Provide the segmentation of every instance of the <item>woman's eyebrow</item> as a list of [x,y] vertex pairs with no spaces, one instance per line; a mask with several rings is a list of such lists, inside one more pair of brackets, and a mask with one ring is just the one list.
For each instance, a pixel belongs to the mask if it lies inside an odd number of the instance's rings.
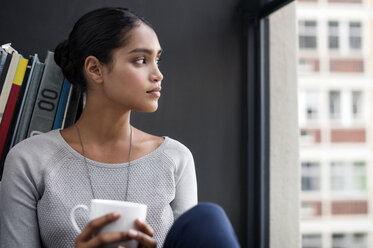
[[[145,48],[137,48],[132,50],[128,53],[136,53],[141,52],[146,53],[150,55],[153,54],[154,50],[149,49]],[[158,49],[157,55],[160,55],[162,53],[162,49],[160,49],[159,51]]]

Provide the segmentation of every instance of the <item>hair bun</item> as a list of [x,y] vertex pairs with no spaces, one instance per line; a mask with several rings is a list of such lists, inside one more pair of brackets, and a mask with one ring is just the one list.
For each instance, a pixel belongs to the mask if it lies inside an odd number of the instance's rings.
[[68,40],[66,40],[62,42],[55,48],[54,57],[54,59],[57,65],[59,65],[64,71],[65,67],[69,64],[69,52],[70,54],[69,48],[69,44]]
[[71,53],[69,44],[68,40],[61,42],[55,49],[54,55],[54,59],[57,65],[61,68],[64,75],[70,83],[74,84],[78,81],[80,80],[79,75],[75,75],[77,74],[76,69],[73,63],[72,59],[70,55]]

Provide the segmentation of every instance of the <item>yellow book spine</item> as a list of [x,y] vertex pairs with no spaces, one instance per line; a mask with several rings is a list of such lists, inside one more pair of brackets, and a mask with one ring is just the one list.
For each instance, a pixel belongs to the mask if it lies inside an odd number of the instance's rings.
[[22,58],[21,57],[16,71],[16,73],[14,79],[13,84],[21,86],[23,81],[23,80],[26,70],[28,63],[28,59]]

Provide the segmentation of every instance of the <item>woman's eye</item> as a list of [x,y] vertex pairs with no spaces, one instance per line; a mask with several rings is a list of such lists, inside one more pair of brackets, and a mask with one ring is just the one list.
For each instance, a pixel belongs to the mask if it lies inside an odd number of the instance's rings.
[[146,62],[145,58],[137,58],[135,61],[136,64],[145,64]]
[[156,60],[156,64],[160,65],[158,64],[160,63],[162,59],[161,58],[157,58]]

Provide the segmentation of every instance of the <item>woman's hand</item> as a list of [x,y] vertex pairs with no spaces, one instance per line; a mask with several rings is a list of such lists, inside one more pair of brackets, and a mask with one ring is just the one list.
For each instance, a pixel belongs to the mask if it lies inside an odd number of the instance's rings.
[[139,248],[152,248],[156,247],[156,241],[152,238],[153,234],[152,228],[147,224],[137,219],[135,223],[140,231],[132,230],[125,231],[121,232],[117,232],[103,233],[95,236],[102,228],[108,224],[117,220],[121,217],[120,213],[111,213],[93,220],[89,223],[77,237],[75,241],[75,248],[93,248],[100,247],[106,244],[116,243],[121,241],[136,240],[139,242]]
[[139,248],[153,248],[157,245],[156,241],[152,238],[154,233],[153,229],[145,222],[138,219],[134,222],[139,229],[139,231],[131,230],[128,233],[130,238],[133,239],[137,240],[139,243]]

